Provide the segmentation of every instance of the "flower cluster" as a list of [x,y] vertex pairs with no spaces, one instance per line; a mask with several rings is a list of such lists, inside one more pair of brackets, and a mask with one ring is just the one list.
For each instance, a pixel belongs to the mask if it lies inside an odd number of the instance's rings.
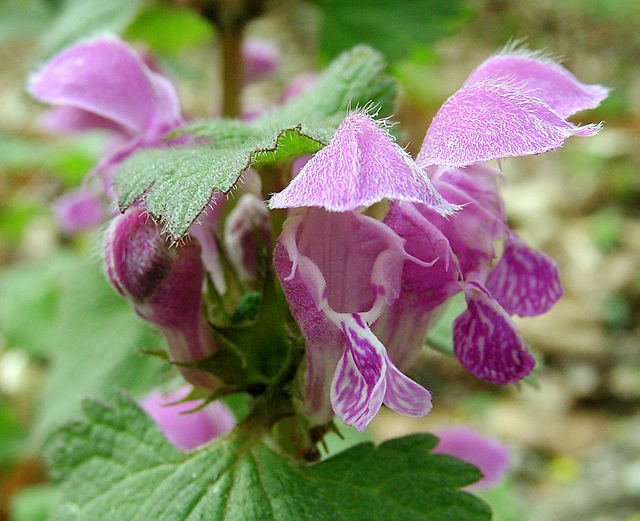
[[[105,239],[105,263],[110,282],[131,301],[138,315],[155,324],[167,338],[171,360],[179,364],[185,377],[196,386],[215,389],[227,383],[196,365],[221,351],[219,325],[207,310],[209,295],[202,297],[207,272],[219,297],[229,293],[222,259],[231,264],[245,289],[273,270],[259,265],[272,251],[274,268],[305,345],[304,389],[293,393],[299,411],[312,426],[328,422],[334,414],[361,432],[384,404],[402,414],[418,417],[431,410],[431,393],[403,373],[417,360],[429,330],[454,294],[463,293],[468,307],[453,324],[454,354],[465,368],[478,377],[499,384],[515,382],[528,375],[535,364],[511,315],[531,316],[546,312],[563,293],[555,265],[546,255],[531,248],[508,227],[498,185],[501,174],[483,163],[491,160],[544,152],[561,146],[568,137],[594,135],[599,125],[577,126],[566,119],[575,112],[596,106],[608,93],[603,86],[582,84],[562,66],[532,53],[509,50],[489,58],[470,75],[464,86],[449,98],[435,116],[416,160],[396,143],[383,123],[358,110],[347,115],[329,144],[310,158],[284,189],[263,203],[259,180],[244,191],[234,208],[225,208],[218,193],[215,208],[190,230],[194,239],[171,248],[140,203],[113,220]],[[41,100],[64,107],[64,126],[114,126],[125,137],[97,168],[104,172],[138,147],[165,145],[161,138],[182,121],[173,88],[162,77],[148,69],[122,42],[109,38],[75,46],[55,58],[34,77],[30,89]],[[285,209],[289,215],[281,228],[271,216],[268,209]],[[368,209],[383,200],[388,204],[381,219]],[[496,240],[503,241],[502,253],[497,256]],[[279,234],[273,245],[272,225]]]

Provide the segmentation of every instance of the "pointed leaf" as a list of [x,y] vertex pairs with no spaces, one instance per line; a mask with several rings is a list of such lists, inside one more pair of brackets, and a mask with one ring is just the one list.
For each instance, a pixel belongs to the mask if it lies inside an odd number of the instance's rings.
[[438,439],[425,434],[396,439],[375,447],[370,443],[360,444],[318,464],[303,467],[280,453],[271,442],[256,440],[255,434],[239,431],[193,453],[181,453],[166,442],[160,431],[132,401],[121,396],[114,406],[96,402],[85,402],[85,418],[64,427],[54,436],[47,448],[47,459],[53,467],[53,477],[62,481],[63,500],[51,519],[58,521],[194,521],[199,520],[220,521],[388,521],[392,519],[489,521],[491,514],[485,503],[457,489],[481,478],[478,469],[449,456],[430,454]]

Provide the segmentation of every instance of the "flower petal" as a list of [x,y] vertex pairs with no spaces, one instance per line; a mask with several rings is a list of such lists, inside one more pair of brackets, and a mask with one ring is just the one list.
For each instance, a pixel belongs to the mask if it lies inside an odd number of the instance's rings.
[[114,121],[79,108],[68,106],[59,106],[46,113],[42,119],[42,123],[43,127],[50,131],[66,133],[74,133],[97,129],[103,129],[118,132],[122,130]]
[[[293,315],[305,336],[307,353],[306,382],[307,387],[303,410],[316,423],[326,422],[332,414],[329,399],[330,383],[336,366],[343,353],[345,340],[337,316],[343,313],[358,312],[370,322],[378,318],[385,305],[397,298],[404,257],[403,240],[381,222],[361,214],[328,212],[312,208],[288,219],[285,223],[274,254],[275,266]],[[350,363],[347,358],[342,363]]]
[[475,70],[469,77],[465,85],[469,85],[491,79],[495,80],[502,78],[510,80],[517,84],[519,91],[539,99],[545,103],[561,117],[566,118],[579,111],[594,108],[608,95],[609,89],[600,85],[589,85],[579,82],[575,76],[565,68],[549,59],[541,58],[539,54],[524,50],[519,50],[514,53],[504,54],[499,54],[488,59]]
[[464,488],[465,491],[488,489],[500,482],[511,463],[511,455],[508,447],[499,441],[487,438],[474,429],[464,425],[447,427],[435,433],[440,442],[431,451],[435,454],[447,454],[472,464],[478,468],[484,476],[478,481]]
[[67,234],[71,235],[97,226],[103,222],[107,214],[104,202],[98,195],[93,192],[86,189],[81,188],[69,192],[57,199],[54,203],[54,210],[56,218],[61,229]]
[[501,258],[491,271],[487,279],[486,286],[492,295],[508,313],[523,316],[534,316],[546,312],[562,296],[563,292],[555,262],[543,253],[530,248],[517,235],[510,233],[505,241],[505,248]]
[[56,56],[30,78],[29,89],[33,96],[46,103],[79,108],[116,122],[135,134],[141,134],[157,119],[180,119],[174,90],[167,81],[149,70],[128,45],[113,37],[108,37],[86,41],[68,48]]
[[502,205],[499,196],[494,176],[488,177],[477,175],[474,166],[471,170],[466,169],[447,170],[434,177],[434,186],[450,201],[463,207],[457,214],[445,219],[425,206],[416,206],[423,215],[438,228],[448,241],[458,260],[464,278],[483,281],[488,273],[495,255],[494,240],[505,233]]
[[462,286],[464,290],[468,308],[454,321],[453,332],[454,354],[466,369],[477,377],[499,384],[513,383],[529,375],[536,362],[529,353],[517,327],[510,317],[481,285],[471,282],[462,282]]
[[444,200],[435,190],[425,172],[418,167],[407,153],[392,140],[386,131],[378,126],[374,120],[363,114],[355,113],[347,116],[338,129],[328,146],[318,152],[282,192],[273,195],[269,203],[271,208],[320,207],[337,212],[349,211],[369,206],[384,199],[418,202],[432,207],[444,215],[453,213],[456,209]]
[[[391,358],[400,369],[407,369],[414,363],[422,349],[428,329],[439,315],[435,310],[452,295],[460,291],[459,285],[460,271],[457,260],[446,237],[412,203],[393,203],[383,222],[405,240],[405,250],[411,257],[405,260],[402,273],[402,282],[399,296],[386,310],[375,324],[374,332],[386,347]],[[421,260],[429,265],[416,263],[415,259]]]
[[336,414],[348,425],[355,427],[359,432],[363,431],[377,413],[381,406],[387,390],[385,349],[357,315],[344,315],[340,324],[346,340],[346,348],[335,372],[331,386],[331,403]]
[[384,398],[384,404],[388,407],[397,412],[404,415],[414,417],[421,417],[429,413],[432,408],[431,397],[431,393],[423,387],[403,374],[393,363],[387,354],[386,356],[387,372],[386,374],[387,386]]
[[599,130],[599,125],[576,126],[562,118],[545,103],[510,83],[488,80],[465,86],[448,99],[435,116],[428,131],[416,162],[421,166],[435,165],[453,167],[460,167],[495,159],[541,153],[561,146],[566,139],[573,135],[591,136]]
[[201,400],[182,401],[191,391],[191,386],[184,386],[165,395],[156,389],[143,398],[140,405],[162,430],[168,441],[181,450],[191,450],[230,430],[235,424],[235,417],[229,408],[220,401],[213,401],[198,409],[201,405]]

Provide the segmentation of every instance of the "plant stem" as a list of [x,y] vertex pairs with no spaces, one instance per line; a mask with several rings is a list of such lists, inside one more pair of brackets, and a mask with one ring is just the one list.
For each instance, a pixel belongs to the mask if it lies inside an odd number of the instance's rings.
[[241,95],[243,80],[244,67],[241,47],[243,28],[243,24],[231,22],[220,24],[220,38],[222,54],[222,116],[232,118],[241,116]]

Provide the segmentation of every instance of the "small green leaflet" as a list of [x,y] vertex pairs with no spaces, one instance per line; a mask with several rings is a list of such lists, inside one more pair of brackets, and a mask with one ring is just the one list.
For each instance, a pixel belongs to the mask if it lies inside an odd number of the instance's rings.
[[386,442],[377,447],[370,443],[360,444],[315,465],[303,466],[280,454],[269,439],[260,439],[252,431],[239,431],[193,453],[182,453],[168,444],[152,421],[126,396],[120,395],[113,406],[92,400],[84,403],[85,419],[64,425],[51,439],[45,451],[55,479],[61,481],[63,500],[50,521],[395,521],[490,521],[491,514],[487,505],[477,498],[457,489],[478,479],[481,474],[474,467],[452,457],[429,454],[438,439],[428,434],[413,435]]
[[198,122],[184,128],[179,132],[211,140],[210,145],[153,149],[143,150],[123,163],[113,184],[120,194],[119,205],[123,211],[143,195],[149,213],[163,222],[165,231],[176,241],[182,237],[210,201],[215,192],[228,192],[236,183],[246,168],[252,165],[263,165],[316,152],[328,143],[339,124],[349,109],[372,107],[382,116],[389,115],[395,93],[395,83],[384,71],[385,64],[380,55],[368,47],[356,47],[333,62],[312,88],[286,105],[275,109],[253,123],[230,120],[214,120],[207,122]]

